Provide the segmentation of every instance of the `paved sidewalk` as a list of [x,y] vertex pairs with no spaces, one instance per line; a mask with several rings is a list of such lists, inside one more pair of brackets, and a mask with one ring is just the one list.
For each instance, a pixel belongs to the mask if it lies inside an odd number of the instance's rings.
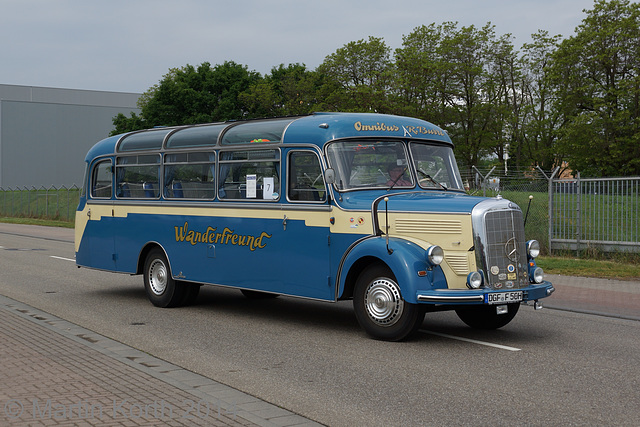
[[267,426],[285,426],[320,425],[305,418],[205,377],[193,373],[22,303],[0,295],[0,425],[75,425],[142,426],[146,425]]
[[553,283],[556,290],[551,296],[542,300],[545,307],[557,309],[636,320],[640,320],[640,281],[627,281],[554,275],[546,275],[546,279]]

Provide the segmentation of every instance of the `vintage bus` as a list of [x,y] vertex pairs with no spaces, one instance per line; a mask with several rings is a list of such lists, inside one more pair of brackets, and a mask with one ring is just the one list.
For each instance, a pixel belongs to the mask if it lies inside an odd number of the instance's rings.
[[368,335],[382,340],[402,340],[420,327],[426,312],[452,310],[470,327],[492,329],[508,324],[525,301],[541,308],[540,300],[555,291],[534,261],[539,252],[539,242],[525,240],[522,209],[502,197],[484,198],[466,195],[454,157],[452,141],[442,129],[420,119],[387,115],[347,113],[318,113],[305,116],[157,128],[106,138],[95,145],[86,155],[86,175],[76,216],[75,247],[77,266],[142,276],[149,300],[158,307],[173,307],[188,304],[197,297],[201,284],[237,288],[250,298],[284,295],[333,302],[352,299],[356,318]]

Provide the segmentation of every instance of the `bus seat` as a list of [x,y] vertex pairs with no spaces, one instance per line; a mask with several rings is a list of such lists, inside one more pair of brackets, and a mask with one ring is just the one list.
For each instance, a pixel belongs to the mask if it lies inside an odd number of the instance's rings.
[[320,201],[320,196],[319,192],[316,188],[309,186],[301,186],[301,187],[290,189],[290,196],[292,200],[305,201]]
[[182,183],[180,182],[173,182],[172,187],[173,193],[173,197],[176,198],[182,198],[184,197]]
[[303,200],[316,201],[320,201],[320,197],[319,192],[316,188],[313,187],[303,188],[304,193],[306,193],[306,199]]
[[154,186],[153,183],[148,182],[144,182],[143,185],[144,192],[144,196],[147,198],[155,198]]
[[118,191],[118,197],[126,198],[130,198],[131,196],[130,189],[128,183],[124,183],[120,185]]

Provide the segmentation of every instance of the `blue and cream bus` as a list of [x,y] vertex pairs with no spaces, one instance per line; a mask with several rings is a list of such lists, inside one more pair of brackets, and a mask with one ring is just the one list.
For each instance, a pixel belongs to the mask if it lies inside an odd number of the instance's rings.
[[466,195],[453,154],[453,144],[445,132],[431,123],[413,118],[377,114],[321,113],[305,116],[157,128],[106,138],[95,145],[86,155],[86,176],[76,216],[75,245],[77,266],[130,274],[142,274],[150,302],[162,308],[189,304],[197,297],[201,284],[238,288],[249,298],[285,295],[332,302],[352,299],[357,320],[367,333],[377,339],[400,340],[409,336],[421,325],[426,312],[452,310],[470,327],[493,329],[508,324],[525,301],[541,307],[539,300],[555,291],[535,262],[540,244],[525,240],[522,210],[515,204],[500,197],[483,198]]

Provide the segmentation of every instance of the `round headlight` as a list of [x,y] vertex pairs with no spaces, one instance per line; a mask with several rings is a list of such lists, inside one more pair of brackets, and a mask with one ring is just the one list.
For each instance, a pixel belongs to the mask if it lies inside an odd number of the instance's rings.
[[477,271],[473,271],[468,274],[467,279],[467,286],[471,289],[477,289],[481,286],[483,281],[483,277],[481,273]]
[[444,259],[444,253],[441,247],[436,245],[432,246],[427,249],[427,258],[430,264],[435,266],[436,265],[440,265]]
[[526,244],[526,248],[529,258],[537,258],[540,252],[540,245],[538,241],[536,240],[528,240]]
[[543,282],[544,278],[544,273],[542,268],[538,267],[536,267],[533,273],[533,282],[538,284]]

